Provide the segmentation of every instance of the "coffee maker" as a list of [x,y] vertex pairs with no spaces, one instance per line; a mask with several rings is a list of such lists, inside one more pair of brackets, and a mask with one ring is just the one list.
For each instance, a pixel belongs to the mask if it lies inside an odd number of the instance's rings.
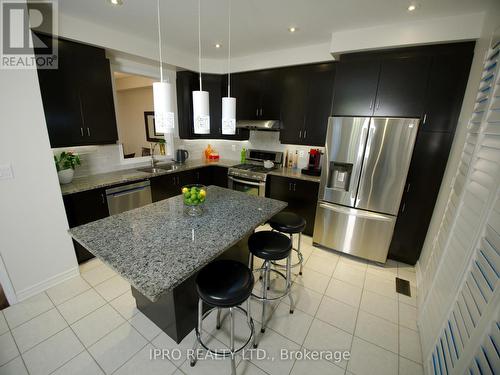
[[315,176],[320,176],[321,174],[321,157],[322,153],[320,149],[310,149],[309,154],[309,160],[308,165],[307,167],[302,169],[301,173],[308,175]]

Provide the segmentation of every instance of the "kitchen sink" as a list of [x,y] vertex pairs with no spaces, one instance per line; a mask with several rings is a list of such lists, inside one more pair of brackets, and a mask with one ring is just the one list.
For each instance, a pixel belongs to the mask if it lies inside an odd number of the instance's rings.
[[169,165],[164,165],[152,167],[146,167],[137,169],[137,171],[149,173],[159,173],[167,171],[173,171],[179,168],[178,167],[178,166],[174,164],[167,164]]

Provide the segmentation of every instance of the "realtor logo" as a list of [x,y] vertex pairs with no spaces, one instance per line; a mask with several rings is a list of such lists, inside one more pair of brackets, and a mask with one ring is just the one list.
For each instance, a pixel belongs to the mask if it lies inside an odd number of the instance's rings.
[[27,2],[23,0],[2,0],[0,9],[1,29],[1,40],[0,69],[57,69],[58,65],[57,44],[52,38],[44,37],[40,37],[35,33],[41,33],[51,35],[57,35],[57,1],[33,1]]

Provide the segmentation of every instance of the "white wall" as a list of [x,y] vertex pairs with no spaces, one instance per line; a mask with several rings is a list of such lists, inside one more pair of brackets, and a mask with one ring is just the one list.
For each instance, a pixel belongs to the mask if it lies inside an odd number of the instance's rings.
[[484,13],[474,13],[465,15],[437,18],[410,22],[389,24],[358,29],[337,31],[332,33],[330,51],[333,56],[348,52],[355,52],[388,48],[404,47],[423,44],[431,44],[451,41],[472,40],[480,37],[483,23]]
[[150,148],[150,145],[146,138],[145,122],[144,117],[144,112],[149,111],[153,111],[153,89],[151,85],[148,87],[144,87],[118,91],[115,93],[116,97],[117,126],[118,130],[119,140],[123,147],[123,152],[126,154],[135,153],[136,157],[142,156],[142,147]]
[[71,239],[67,232],[68,226],[49,142],[36,71],[28,70],[0,70],[0,164],[12,164],[14,179],[0,180],[0,254],[17,298],[22,300],[61,281],[70,276],[78,273],[77,263]]

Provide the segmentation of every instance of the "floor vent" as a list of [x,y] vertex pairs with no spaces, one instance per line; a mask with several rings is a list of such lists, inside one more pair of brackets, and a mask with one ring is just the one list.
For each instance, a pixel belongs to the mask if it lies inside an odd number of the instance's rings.
[[402,279],[396,277],[396,292],[400,294],[407,295],[405,296],[411,297],[410,281]]

